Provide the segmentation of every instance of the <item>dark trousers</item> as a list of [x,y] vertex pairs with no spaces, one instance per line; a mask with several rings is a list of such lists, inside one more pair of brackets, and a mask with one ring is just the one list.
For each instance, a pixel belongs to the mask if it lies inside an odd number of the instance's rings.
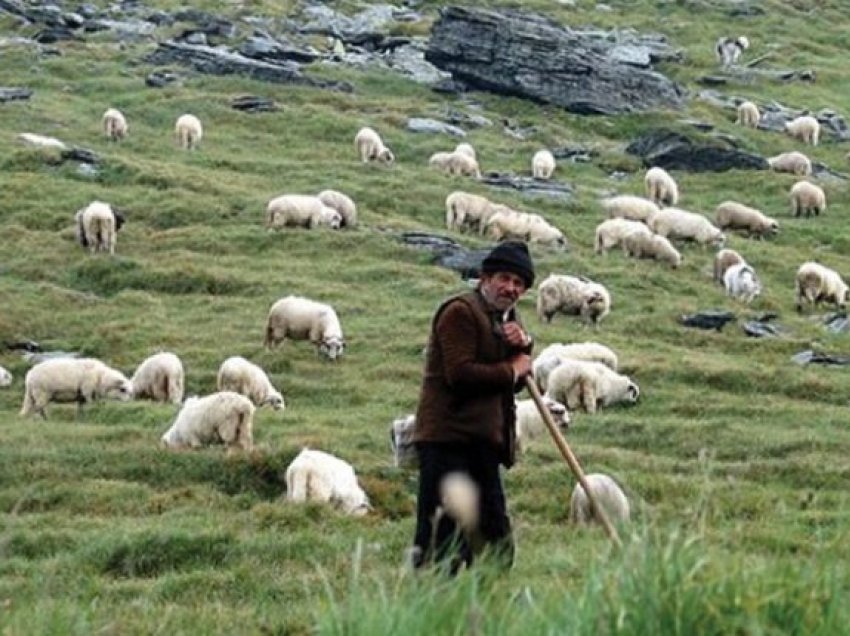
[[[513,564],[514,546],[499,469],[499,454],[497,449],[484,444],[430,443],[416,444],[419,460],[419,487],[413,565],[418,568],[431,562],[447,563],[451,573],[456,573],[462,564],[471,565],[475,554],[483,547],[492,552],[502,566],[509,567]],[[443,514],[434,522],[440,502],[440,483],[445,476],[453,472],[463,472],[477,485],[479,492],[479,528],[473,536],[466,536],[460,531],[452,518]]]

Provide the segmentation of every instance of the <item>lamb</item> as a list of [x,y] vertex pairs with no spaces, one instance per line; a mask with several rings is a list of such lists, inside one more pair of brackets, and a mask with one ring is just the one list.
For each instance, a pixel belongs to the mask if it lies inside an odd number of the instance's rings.
[[724,67],[728,67],[736,63],[743,51],[749,48],[749,42],[746,36],[733,37],[722,37],[717,40],[715,46],[715,53],[718,61]]
[[318,198],[324,205],[337,211],[341,218],[340,227],[353,228],[357,226],[357,213],[356,206],[352,199],[340,192],[333,190],[324,190],[318,194]]
[[731,249],[721,249],[716,253],[713,266],[713,279],[720,284],[724,286],[724,275],[727,270],[734,265],[741,264],[745,264],[745,261],[739,253]]
[[123,226],[124,218],[121,214],[113,210],[110,205],[99,201],[94,201],[84,208],[77,211],[75,215],[75,231],[78,242],[84,247],[88,247],[91,253],[99,251],[108,251],[112,256],[114,253],[118,230]]
[[197,148],[203,136],[203,130],[200,120],[195,116],[191,114],[183,114],[177,120],[175,126],[175,136],[179,147],[185,150],[193,150]]
[[38,148],[44,149],[67,150],[67,145],[59,139],[34,133],[25,132],[18,135],[18,139],[28,145]]
[[624,239],[632,233],[641,233],[649,235],[652,233],[647,226],[639,221],[635,221],[622,218],[613,218],[604,221],[597,226],[595,233],[594,251],[598,254],[607,253],[608,250],[622,244]]
[[231,391],[221,391],[202,397],[192,396],[185,401],[174,422],[161,438],[161,442],[164,447],[174,449],[196,449],[206,446],[222,443],[230,450],[236,448],[248,451],[253,448],[253,417],[256,409],[247,397]]
[[169,402],[173,404],[181,404],[184,394],[184,369],[180,358],[172,352],[162,352],[153,355],[144,360],[137,368],[131,379],[134,399],[148,398],[158,402]]
[[0,388],[3,388],[11,386],[13,379],[12,374],[6,369],[0,366]]
[[738,263],[728,268],[723,275],[723,283],[727,293],[731,297],[738,299],[747,304],[751,303],[755,297],[761,294],[762,289],[762,285],[753,268],[746,263]]
[[274,347],[287,338],[298,340],[309,339],[318,349],[318,353],[333,361],[337,360],[343,353],[345,344],[339,320],[333,308],[329,305],[301,297],[287,296],[276,301],[271,308],[268,316],[265,339],[265,346],[270,348]]
[[802,312],[804,299],[816,307],[821,302],[833,302],[838,310],[845,310],[847,303],[850,298],[850,289],[837,272],[818,263],[810,261],[801,265],[796,274],[795,285],[795,304],[798,312]]
[[537,312],[539,320],[547,322],[551,322],[553,316],[558,312],[570,315],[579,315],[588,323],[596,325],[610,312],[611,299],[608,290],[603,286],[588,279],[564,275],[552,274],[538,285]]
[[486,230],[491,237],[498,241],[511,238],[523,240],[530,243],[536,243],[562,249],[568,249],[568,243],[562,232],[550,224],[540,215],[517,212],[504,206],[492,214],[487,221]]
[[535,179],[541,179],[546,180],[550,179],[556,167],[555,159],[553,155],[549,150],[544,149],[536,152],[532,159],[532,174]]
[[750,235],[759,238],[778,233],[779,225],[777,221],[758,210],[733,201],[725,201],[716,207],[716,224],[720,230],[734,229],[739,230],[744,230]]
[[275,410],[283,411],[285,407],[285,402],[280,392],[274,388],[267,374],[262,368],[239,356],[232,356],[224,361],[218,370],[216,387],[218,391],[232,391],[248,397],[257,408],[267,404]]
[[[516,450],[523,453],[529,441],[539,436],[546,430],[546,426],[533,398],[515,401],[516,417],[515,424],[516,438]],[[565,405],[544,396],[543,402],[555,423],[562,429],[568,429],[570,424],[570,415]]]
[[477,228],[479,234],[483,234],[490,217],[498,210],[507,208],[495,205],[485,197],[461,191],[456,191],[449,194],[445,200],[446,212],[446,224],[448,229],[461,231],[465,229],[472,229]]
[[471,144],[463,142],[465,143],[459,143],[454,150],[454,153],[466,154],[468,156],[477,161],[477,156],[476,152],[474,148]]
[[381,138],[376,131],[368,127],[363,127],[355,136],[354,144],[362,163],[366,164],[371,161],[379,161],[386,164],[391,164],[394,160],[394,156],[390,149],[385,146]]
[[548,385],[548,377],[554,369],[566,360],[580,360],[600,362],[615,371],[618,369],[618,359],[616,353],[607,346],[594,342],[583,342],[566,344],[555,343],[548,346],[540,352],[534,360],[532,367],[534,379],[540,390],[545,392]]
[[[607,474],[593,473],[584,476],[594,500],[602,509],[609,521],[614,524],[630,522],[630,506],[627,498],[617,483]],[[571,496],[570,509],[570,518],[573,523],[584,525],[594,522],[601,523],[595,514],[583,486],[579,482],[575,486]]]
[[602,200],[602,206],[609,218],[615,218],[619,217],[627,219],[646,223],[650,217],[659,211],[659,207],[651,200],[641,197],[630,195],[620,195]]
[[102,125],[104,133],[109,140],[118,141],[126,137],[128,130],[128,126],[124,115],[118,110],[114,108],[109,108],[104,113],[102,117]]
[[343,512],[357,516],[366,515],[371,508],[367,495],[359,485],[354,469],[350,464],[339,458],[322,451],[304,448],[288,467],[285,476],[287,487],[286,499],[293,502],[316,501],[330,503],[341,508]]
[[790,136],[799,140],[806,144],[817,146],[818,144],[820,129],[820,125],[817,119],[812,116],[807,115],[796,118],[789,122],[785,122],[785,130]]
[[663,262],[667,262],[674,270],[681,265],[682,257],[680,253],[667,238],[650,232],[635,232],[630,234],[623,239],[623,250],[627,257],[654,259]]
[[709,244],[720,246],[725,242],[725,235],[705,217],[699,214],[671,207],[662,209],[649,220],[649,227],[656,233],[666,238],[691,240],[696,242],[704,247]]
[[477,160],[465,153],[451,152],[436,152],[429,159],[429,165],[438,168],[451,175],[481,178],[481,172]]
[[798,181],[790,190],[791,207],[795,217],[799,217],[803,211],[808,218],[813,212],[816,216],[826,211],[827,206],[825,193],[820,187],[807,181]]
[[639,396],[639,387],[628,376],[617,373],[605,365],[597,362],[573,360],[565,360],[550,373],[545,395],[565,405],[571,411],[583,409],[591,415],[600,408],[623,402],[630,404],[637,403]]
[[774,171],[791,173],[800,176],[809,176],[812,172],[812,164],[808,157],[802,153],[795,151],[782,153],[767,159],[769,165]]
[[760,112],[756,104],[750,101],[742,101],[737,108],[737,118],[735,123],[746,127],[757,128],[760,121]]
[[304,227],[308,229],[324,225],[333,229],[339,229],[343,221],[342,215],[335,209],[325,204],[319,197],[306,195],[292,194],[286,194],[270,200],[266,209],[266,221],[265,226],[268,230],[284,227]]
[[415,467],[418,463],[418,455],[413,440],[413,435],[415,427],[415,414],[408,414],[393,421],[390,426],[390,441],[396,467]]
[[91,358],[55,358],[38,363],[29,370],[25,377],[25,394],[20,415],[26,416],[36,412],[47,420],[46,406],[51,402],[64,403],[77,402],[77,417],[81,415],[84,404],[100,398],[108,398],[126,401],[131,399],[133,392],[132,383],[119,371],[110,367],[99,360]]
[[678,187],[675,181],[667,171],[659,167],[653,167],[647,171],[644,181],[647,197],[658,205],[676,205],[678,201],[679,197]]

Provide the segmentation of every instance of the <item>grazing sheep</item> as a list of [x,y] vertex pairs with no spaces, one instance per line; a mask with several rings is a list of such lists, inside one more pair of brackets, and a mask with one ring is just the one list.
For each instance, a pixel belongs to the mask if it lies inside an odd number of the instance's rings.
[[820,129],[820,125],[818,121],[815,117],[807,115],[795,118],[794,120],[785,123],[785,131],[792,137],[812,146],[817,146],[818,144]]
[[795,304],[798,312],[802,312],[804,299],[816,307],[821,302],[834,303],[838,310],[845,310],[847,303],[850,298],[850,289],[837,272],[818,263],[809,261],[801,265],[796,274],[795,283]]
[[525,241],[529,243],[537,243],[555,248],[568,249],[568,243],[562,232],[550,224],[541,215],[518,212],[503,206],[488,217],[486,231],[494,240],[516,239]]
[[468,143],[464,142],[458,144],[454,150],[454,153],[465,154],[473,159],[477,161],[477,154],[473,146]]
[[739,253],[731,249],[721,249],[716,253],[713,266],[713,280],[724,286],[724,275],[727,270],[734,265],[746,263]]
[[716,224],[720,230],[744,230],[750,235],[759,238],[778,233],[779,225],[777,221],[758,210],[733,201],[725,201],[716,207]]
[[[546,426],[533,398],[515,401],[516,416],[515,425],[516,434],[515,436],[517,452],[524,452],[526,446],[529,441],[541,435],[546,430]],[[543,396],[542,400],[556,425],[565,430],[568,429],[571,421],[569,412],[564,404],[555,401],[548,397]]]
[[671,207],[662,209],[649,220],[649,226],[652,231],[666,238],[688,240],[694,241],[704,247],[709,244],[720,246],[725,242],[725,235],[705,217],[699,214]]
[[437,168],[453,176],[465,176],[477,178],[481,177],[480,169],[477,160],[466,153],[450,152],[436,152],[429,159],[429,165]]
[[12,374],[7,370],[0,365],[0,388],[8,387],[12,384],[13,378]]
[[386,164],[391,164],[394,160],[394,156],[390,149],[385,146],[381,138],[376,131],[368,127],[364,127],[355,135],[354,144],[357,152],[360,157],[362,163],[366,164],[371,161],[379,161]]
[[767,159],[769,165],[774,171],[794,174],[800,176],[809,176],[812,172],[812,166],[811,162],[807,156],[797,151],[793,151],[783,153]]
[[650,217],[659,211],[659,207],[652,201],[643,197],[628,195],[620,195],[605,199],[602,202],[603,209],[609,218],[615,218],[619,217],[627,219],[646,223]]
[[26,144],[37,148],[48,149],[65,150],[67,149],[67,145],[59,139],[34,133],[25,133],[27,132],[18,134],[19,140]]
[[535,357],[532,367],[533,376],[537,385],[541,391],[546,391],[548,383],[548,375],[565,360],[578,360],[593,361],[601,363],[616,371],[618,367],[618,359],[616,353],[606,346],[595,342],[584,342],[567,344],[555,343],[548,346]]
[[596,325],[609,313],[611,303],[610,294],[605,287],[588,279],[564,275],[551,274],[538,285],[537,312],[540,321],[551,322],[553,316],[558,312],[570,315],[580,315],[586,322]]
[[446,212],[446,224],[448,229],[460,231],[477,229],[479,234],[483,234],[490,217],[497,211],[507,209],[505,206],[494,204],[485,197],[461,191],[456,191],[449,194],[445,200]]
[[[622,490],[610,476],[598,473],[594,473],[584,476],[595,502],[602,508],[603,512],[611,523],[616,524],[630,522],[630,508],[628,500]],[[571,496],[570,509],[570,518],[573,523],[583,525],[602,522],[598,519],[583,487],[580,482],[575,486]]]
[[676,269],[681,265],[682,257],[680,253],[667,238],[650,232],[644,233],[635,232],[630,234],[623,239],[623,250],[627,257],[653,259],[659,261],[669,263],[672,268]]
[[104,113],[102,117],[102,125],[104,133],[109,140],[116,141],[125,138],[128,132],[128,126],[124,116],[119,110],[112,108],[108,108]]
[[247,397],[231,391],[221,391],[203,397],[191,396],[184,403],[171,427],[162,435],[161,442],[165,447],[175,449],[196,449],[206,446],[223,443],[228,449],[236,447],[245,450],[251,450],[253,446],[253,419],[255,407]]
[[78,241],[83,248],[88,247],[90,252],[105,251],[114,254],[118,231],[122,226],[124,222],[123,216],[112,209],[108,204],[95,200],[86,207],[79,210],[75,213],[75,233]]
[[179,147],[185,150],[192,150],[197,148],[203,136],[203,129],[200,121],[196,116],[189,114],[183,114],[177,120],[175,126],[175,136]]
[[358,516],[366,515],[371,508],[367,495],[359,485],[353,467],[343,460],[325,452],[304,448],[288,467],[285,474],[287,489],[286,499],[293,502],[316,501],[330,503],[340,508],[347,514]]
[[318,198],[324,205],[337,211],[341,218],[340,227],[353,228],[357,226],[357,213],[356,206],[353,200],[343,193],[333,190],[324,190],[318,194]]
[[413,437],[415,426],[415,414],[410,414],[394,420],[390,426],[390,441],[396,467],[415,467],[418,463],[418,456],[416,448],[413,441]]
[[728,268],[724,274],[723,279],[724,286],[728,295],[741,301],[748,304],[752,302],[756,296],[760,295],[762,290],[762,285],[753,268],[746,263],[738,263]]
[[793,185],[789,193],[792,211],[795,217],[799,217],[803,211],[808,218],[813,212],[816,216],[826,211],[827,206],[825,193],[820,187],[807,181],[799,181]]
[[25,377],[25,394],[20,415],[25,416],[37,412],[47,420],[46,407],[50,402],[64,403],[76,402],[78,406],[77,415],[81,415],[83,405],[99,398],[108,398],[126,401],[132,398],[132,384],[121,372],[94,358],[57,358],[38,363],[29,370]]
[[267,204],[265,225],[267,229],[272,229],[284,227],[304,227],[308,229],[324,225],[333,229],[338,229],[342,226],[343,217],[337,210],[325,204],[319,197],[306,195],[286,194],[273,199]]
[[295,296],[288,296],[275,302],[269,312],[266,329],[265,346],[270,348],[274,347],[287,338],[298,340],[307,339],[318,347],[318,353],[333,361],[343,354],[345,344],[339,320],[335,311],[330,305]]
[[636,403],[639,397],[639,387],[628,376],[617,373],[602,363],[589,361],[565,360],[550,373],[545,395],[567,406],[570,411],[583,410],[592,415],[599,408],[622,402],[630,404]]
[[722,37],[717,40],[715,46],[715,52],[718,62],[724,67],[728,67],[736,63],[743,51],[749,48],[749,42],[747,36],[740,36],[738,37]]
[[659,167],[653,167],[647,171],[644,180],[647,197],[658,205],[676,205],[678,201],[679,197],[678,187],[675,181],[667,171]]
[[746,127],[757,128],[760,121],[760,112],[756,104],[750,101],[743,101],[737,108],[737,118],[735,123]]
[[283,410],[285,406],[284,400],[280,392],[275,389],[267,375],[263,369],[240,356],[234,356],[225,360],[219,368],[217,376],[217,390],[222,391],[232,391],[248,397],[257,408],[267,404],[275,410]]
[[181,404],[184,394],[184,370],[181,360],[177,355],[167,352],[162,352],[153,355],[144,360],[137,368],[131,379],[134,399],[148,398],[158,402],[170,402],[174,404]]
[[532,174],[535,179],[541,179],[546,180],[550,179],[556,167],[555,159],[553,155],[549,150],[544,149],[538,151],[533,155],[532,162]]
[[595,233],[594,251],[598,254],[606,253],[609,249],[621,245],[626,237],[633,233],[642,233],[648,235],[652,233],[644,223],[623,218],[613,218],[604,221],[597,226]]

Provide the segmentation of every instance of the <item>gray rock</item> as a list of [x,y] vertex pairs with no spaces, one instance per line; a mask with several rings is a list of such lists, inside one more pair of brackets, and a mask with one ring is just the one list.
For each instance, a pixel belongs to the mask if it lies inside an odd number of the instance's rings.
[[792,356],[791,360],[796,363],[801,365],[810,364],[820,364],[828,366],[843,366],[850,365],[850,356],[846,355],[837,355],[825,353],[817,353],[812,350],[804,350]]
[[64,161],[70,160],[90,164],[97,164],[101,162],[100,157],[93,151],[89,149],[78,147],[73,147],[61,151],[61,156]]
[[0,103],[4,103],[9,101],[22,100],[27,100],[32,96],[33,92],[31,89],[18,87],[0,87]]
[[278,108],[272,99],[254,96],[240,96],[231,100],[231,106],[235,109],[247,112],[270,112],[277,111]]
[[516,190],[526,195],[552,198],[563,201],[570,201],[573,197],[573,190],[570,185],[553,181],[539,180],[529,176],[520,176],[510,173],[489,172],[482,175],[481,182],[494,187]]
[[598,151],[582,146],[565,146],[551,149],[552,154],[556,159],[569,161],[575,163],[586,163],[591,161],[593,157],[598,156]]
[[94,164],[88,163],[80,163],[77,168],[77,173],[84,177],[89,178],[95,178],[100,175],[100,171]]
[[459,137],[466,137],[466,132],[455,126],[432,119],[424,118],[409,118],[407,124],[407,129],[413,132],[436,133],[441,133]]
[[451,107],[447,107],[444,117],[446,121],[452,124],[469,126],[474,127],[481,127],[492,126],[493,122],[489,119],[481,115],[465,113]]
[[440,70],[425,59],[424,44],[406,44],[392,50],[387,59],[389,66],[394,69],[400,71],[418,83],[431,84],[450,77],[450,73]]
[[737,320],[735,316],[732,312],[719,310],[705,310],[692,314],[684,314],[679,317],[679,322],[685,326],[708,330],[713,329],[719,332],[728,322]]
[[390,24],[394,21],[394,14],[399,9],[391,5],[376,5],[368,8],[353,17],[346,16],[323,4],[305,7],[303,13],[309,21],[299,29],[304,33],[318,33],[335,36],[347,42],[359,43],[375,35],[387,32]]
[[652,62],[651,51],[648,47],[631,45],[619,45],[612,48],[608,51],[608,58],[613,62],[626,64],[641,68],[650,68]]
[[145,77],[145,84],[150,87],[161,88],[179,82],[180,78],[178,74],[168,71],[154,71]]
[[48,360],[63,358],[80,358],[83,354],[79,352],[71,352],[59,350],[54,351],[38,352],[26,352],[22,354],[22,358],[32,366]]
[[109,30],[115,33],[118,37],[126,39],[149,39],[153,37],[156,27],[156,25],[141,19],[137,20],[114,20],[102,18],[86,21],[86,30]]
[[746,169],[765,170],[769,168],[766,159],[760,156],[727,147],[722,147],[713,142],[693,140],[677,132],[665,129],[654,129],[646,133],[627,147],[626,152],[640,157],[646,167],[658,166],[667,169],[677,169],[697,172],[710,171],[723,171],[731,169]]
[[292,61],[302,63],[312,63],[321,57],[320,53],[314,49],[306,47],[297,47],[287,42],[276,40],[266,35],[255,35],[247,39],[240,47],[239,53],[249,58],[273,62],[281,62]]

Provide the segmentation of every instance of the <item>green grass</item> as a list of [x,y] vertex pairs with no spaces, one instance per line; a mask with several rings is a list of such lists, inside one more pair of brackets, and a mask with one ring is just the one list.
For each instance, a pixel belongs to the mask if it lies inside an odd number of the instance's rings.
[[[537,0],[521,3],[568,25],[662,31],[685,60],[661,69],[694,93],[683,111],[585,118],[523,100],[472,93],[481,110],[392,74],[321,67],[307,72],[353,83],[352,95],[183,71],[184,84],[159,90],[144,87],[150,43],[117,48],[104,32],[61,47],[63,56],[34,57],[32,49],[3,46],[0,85],[32,87],[32,100],[0,104],[0,341],[34,339],[49,349],[79,350],[129,372],[160,348],[176,352],[184,361],[188,394],[211,392],[222,360],[240,354],[264,366],[288,402],[284,414],[259,409],[255,419],[255,452],[230,456],[215,448],[192,453],[165,453],[157,442],[176,414],[169,404],[98,402],[77,420],[74,405],[50,405],[48,421],[19,418],[26,363],[13,352],[0,351],[0,363],[16,376],[13,386],[0,391],[0,630],[5,634],[175,633],[300,634],[480,633],[493,634],[834,634],[846,632],[848,579],[839,566],[849,558],[848,370],[795,366],[789,357],[806,347],[847,354],[849,337],[824,330],[818,313],[795,314],[792,277],[800,263],[814,258],[850,275],[847,184],[826,181],[829,210],[817,219],[791,219],[787,196],[793,177],[768,173],[676,174],[684,207],[711,215],[720,201],[735,199],[778,217],[783,232],[770,242],[730,237],[764,280],[765,294],[748,309],[729,300],[710,279],[712,251],[687,246],[681,270],[591,252],[602,194],[642,192],[642,168],[622,148],[654,125],[681,128],[680,118],[702,119],[741,139],[743,148],[767,156],[798,146],[784,135],[734,127],[734,116],[697,99],[697,77],[715,72],[712,43],[733,26],[752,41],[748,56],[773,51],[767,65],[817,70],[815,84],[762,82],[728,89],[729,94],[796,107],[841,109],[850,99],[845,79],[845,6],[839,2],[762,2],[765,14],[730,23],[725,2],[612,2],[609,13],[584,0],[572,8]],[[494,575],[485,566],[449,582],[436,575],[412,576],[402,565],[413,534],[416,473],[392,467],[387,430],[392,419],[415,408],[430,318],[439,301],[467,285],[394,237],[402,229],[444,232],[444,197],[460,188],[545,216],[564,231],[573,248],[567,254],[532,248],[540,279],[551,272],[585,274],[604,283],[613,294],[613,310],[595,331],[563,316],[546,325],[535,319],[533,290],[519,306],[540,347],[556,341],[597,340],[611,346],[642,391],[638,406],[574,415],[569,440],[587,470],[615,475],[632,500],[635,519],[620,553],[612,551],[602,531],[577,530],[567,522],[572,478],[550,442],[538,439],[505,478],[518,546],[517,565],[508,575]],[[453,147],[457,139],[406,132],[408,116],[440,117],[447,106],[537,128],[529,141],[515,141],[495,126],[469,130],[484,169],[527,173],[535,149],[583,144],[600,153],[592,163],[560,164],[555,177],[574,186],[577,198],[568,204],[522,196],[428,170],[428,155]],[[303,446],[321,448],[353,462],[376,510],[365,519],[350,519],[319,505],[286,505],[283,471]],[[307,343],[289,343],[271,352],[261,347],[266,314],[273,302],[286,294],[306,295],[335,305],[349,345],[341,363],[325,364]],[[264,231],[264,204],[283,192],[316,193],[332,186],[357,201],[362,226],[352,231]],[[95,198],[128,211],[114,257],[88,255],[74,241],[73,214]],[[24,130],[50,135],[97,152],[104,160],[94,177],[15,141]],[[360,165],[351,142],[363,124],[377,128],[398,159],[391,168]],[[739,319],[720,333],[685,330],[677,316],[706,308],[732,309]],[[200,116],[206,133],[199,152],[177,152],[171,128],[184,111]],[[739,327],[746,318],[765,310],[778,312],[788,335],[774,340],[749,340]],[[193,6],[230,15],[286,16],[299,4],[254,0],[241,7],[205,2]],[[130,125],[129,139],[114,145],[100,136],[100,116],[109,105],[122,109]],[[247,94],[267,96],[281,107],[275,113],[247,114],[229,108],[230,98]],[[804,152],[841,172],[846,168],[845,146],[826,141]],[[398,33],[424,33],[441,3],[422,2],[425,23],[400,27]],[[6,18],[0,17],[4,33],[32,34]],[[455,236],[471,248],[488,245],[474,236]]]

